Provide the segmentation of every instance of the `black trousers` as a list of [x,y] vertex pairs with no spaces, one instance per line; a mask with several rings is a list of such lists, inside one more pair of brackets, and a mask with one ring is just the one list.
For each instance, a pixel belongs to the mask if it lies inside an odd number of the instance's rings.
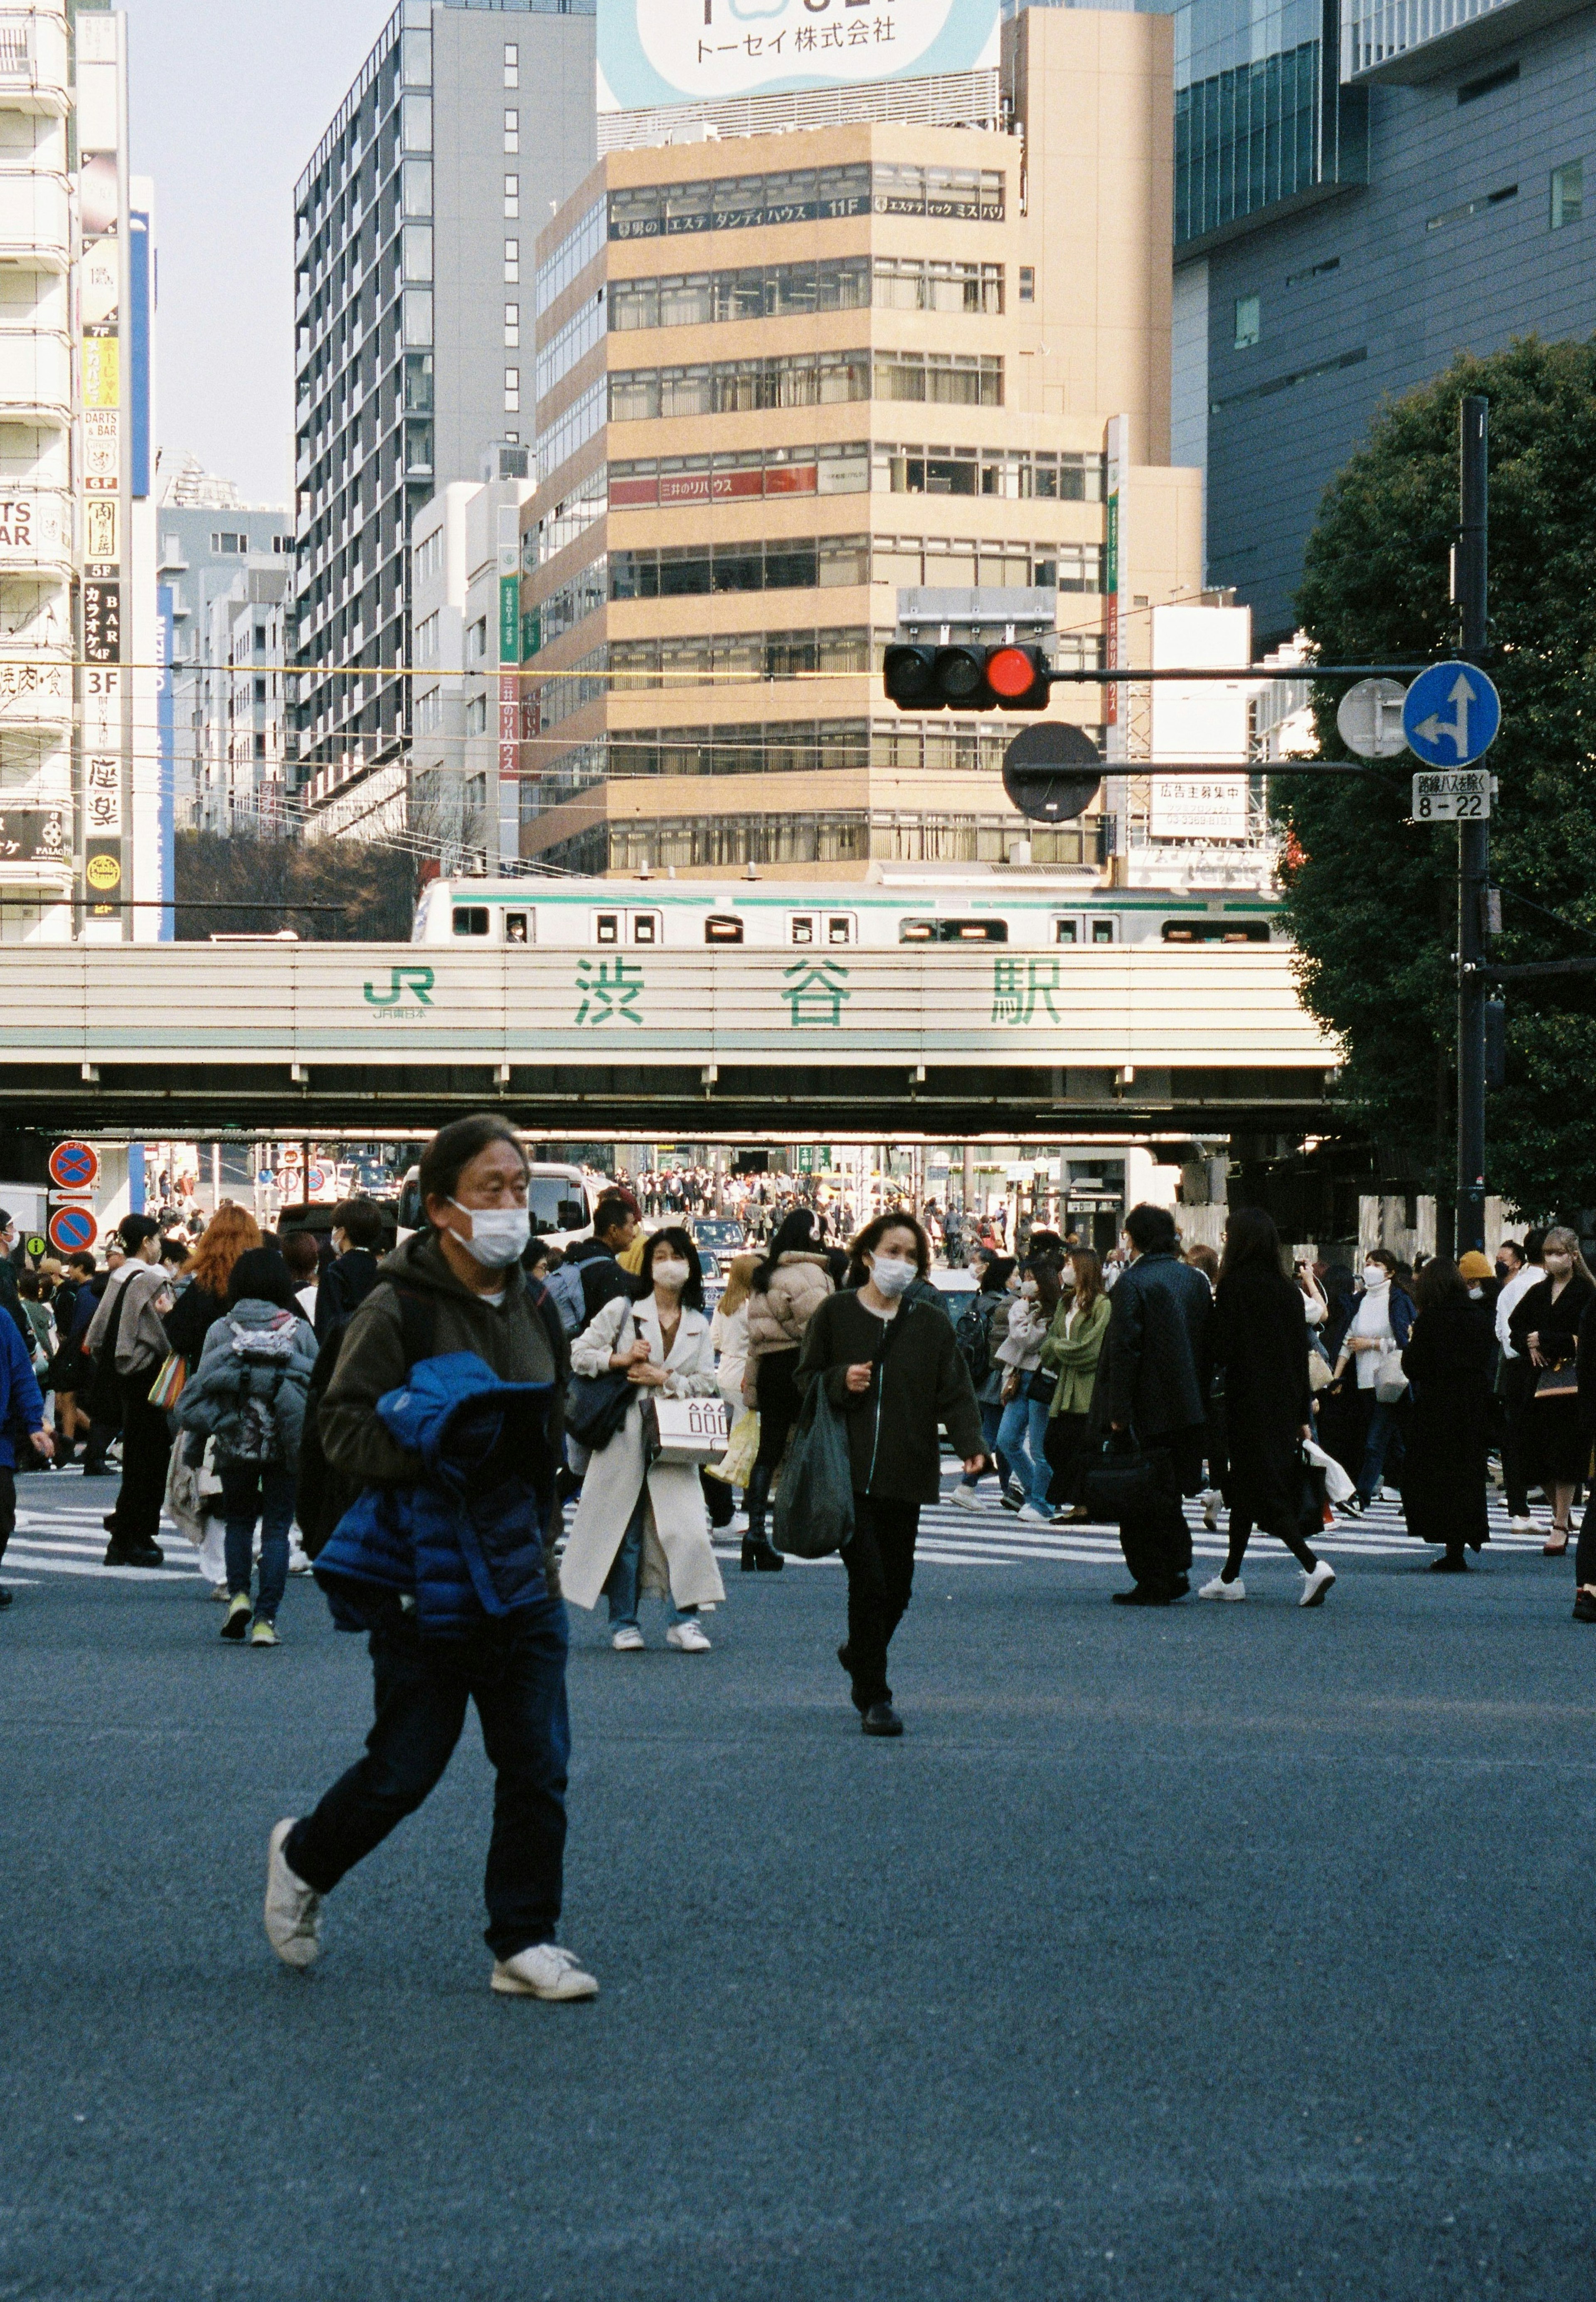
[[1587,1497],[1575,1550],[1575,1572],[1576,1586],[1596,1588],[1596,1485],[1587,1489]]
[[888,1645],[911,1597],[914,1554],[920,1506],[917,1503],[854,1492],[854,1535],[842,1553],[848,1577],[848,1648],[856,1698],[862,1706],[892,1700],[886,1674]]
[[1192,1564],[1192,1541],[1181,1505],[1181,1495],[1196,1492],[1200,1486],[1206,1440],[1205,1424],[1155,1436],[1147,1442],[1149,1452],[1159,1457],[1164,1484],[1143,1511],[1123,1517],[1120,1529],[1122,1551],[1135,1583],[1162,1595],[1172,1595]]
[[0,1561],[3,1561],[11,1536],[14,1533],[16,1514],[14,1473],[10,1466],[0,1466]]
[[1524,1424],[1528,1403],[1533,1395],[1536,1370],[1523,1356],[1502,1363],[1498,1393],[1502,1416],[1500,1449],[1506,1500],[1510,1516],[1524,1518],[1529,1516]]
[[476,1706],[486,1752],[496,1771],[493,1824],[486,1867],[487,1943],[500,1961],[555,1936],[562,1902],[569,1732],[566,1687],[567,1627],[563,1600],[549,1597],[459,1639],[423,1638],[396,1600],[371,1626],[374,1718],[364,1757],[332,1786],[310,1816],[296,1824],[283,1848],[290,1868],[307,1884],[324,1894],[422,1803],[441,1777],[462,1733],[468,1701]]
[[119,1376],[122,1403],[122,1476],[112,1518],[115,1541],[122,1544],[140,1547],[156,1542],[172,1441],[165,1411],[151,1406],[148,1394],[157,1369],[152,1366]]
[[1079,1499],[1071,1490],[1073,1475],[1090,1437],[1089,1416],[1085,1414],[1061,1412],[1049,1417],[1044,1439],[1045,1458],[1052,1473],[1047,1499],[1054,1505],[1076,1503]]
[[760,1422],[757,1464],[774,1474],[780,1463],[792,1428],[802,1408],[803,1399],[794,1379],[800,1354],[797,1348],[769,1353],[757,1361],[757,1403]]

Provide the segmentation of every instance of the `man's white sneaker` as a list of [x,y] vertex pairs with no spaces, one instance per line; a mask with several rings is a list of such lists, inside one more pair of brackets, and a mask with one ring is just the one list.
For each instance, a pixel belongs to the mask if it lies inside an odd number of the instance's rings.
[[961,1483],[953,1490],[949,1499],[952,1503],[966,1509],[976,1510],[980,1507],[978,1491],[974,1486],[967,1483]]
[[1319,1606],[1336,1580],[1335,1573],[1327,1561],[1321,1560],[1311,1574],[1304,1572],[1303,1586],[1298,1605],[1305,1608]]
[[1198,1590],[1197,1596],[1202,1600],[1238,1602],[1246,1600],[1245,1582],[1239,1576],[1233,1582],[1226,1583],[1222,1576],[1215,1576]]
[[1210,1532],[1217,1532],[1217,1515],[1222,1500],[1221,1491],[1211,1489],[1203,1491],[1199,1498],[1203,1510],[1204,1525]]
[[666,1633],[667,1643],[684,1652],[702,1652],[711,1651],[711,1642],[695,1620],[690,1617],[683,1622],[670,1626]]
[[640,1628],[634,1626],[626,1626],[617,1630],[613,1635],[611,1643],[613,1650],[618,1652],[630,1652],[645,1651],[645,1642]]
[[1536,1525],[1533,1518],[1526,1516],[1509,1517],[1509,1531],[1516,1534],[1530,1534],[1536,1532]]
[[271,1945],[283,1962],[299,1970],[308,1967],[319,1955],[322,1896],[292,1872],[281,1851],[297,1819],[288,1817],[275,1826],[269,1839],[268,1876],[265,1905],[265,1927]]
[[1049,1512],[1040,1509],[1029,1500],[1021,1507],[1017,1516],[1019,1521],[1050,1525],[1054,1524],[1053,1515]]
[[491,1980],[491,1990],[507,1995],[529,1995],[549,2001],[568,2001],[597,1996],[599,1987],[594,1978],[584,1970],[572,1953],[552,1942],[531,1945],[507,1961],[495,1962]]

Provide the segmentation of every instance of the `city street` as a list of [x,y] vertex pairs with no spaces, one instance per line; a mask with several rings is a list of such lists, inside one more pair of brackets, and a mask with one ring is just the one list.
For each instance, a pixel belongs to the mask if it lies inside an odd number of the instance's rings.
[[438,1793],[329,1903],[325,1957],[304,1978],[272,1957],[259,1922],[265,1837],[356,1752],[369,1704],[362,1646],[335,1634],[312,1583],[290,1584],[278,1652],[231,1651],[176,1537],[160,1575],[101,1572],[90,1529],[112,1487],[29,1477],[0,1638],[7,1984],[0,2021],[0,2296],[7,2302],[455,2302],[1029,2298],[1393,2302],[1591,2296],[1592,2028],[1582,1995],[1596,1750],[1592,1637],[1569,1619],[1569,1566],[1495,1543],[1468,1580],[1429,1576],[1393,1510],[1326,1544],[1341,1579],[1321,1612],[1296,1610],[1297,1573],[1275,1544],[1255,1544],[1246,1606],[1116,1610],[1110,1537],[1023,1542],[998,1516],[936,1512],[893,1668],[905,1740],[861,1739],[834,1659],[844,1589],[834,1564],[729,1582],[708,1657],[667,1652],[656,1609],[645,1656],[612,1655],[600,1617],[575,1617],[570,1681],[575,1737],[566,1936],[601,1980],[596,2004],[557,2007],[491,1997],[479,1900],[491,1785],[474,1724]]

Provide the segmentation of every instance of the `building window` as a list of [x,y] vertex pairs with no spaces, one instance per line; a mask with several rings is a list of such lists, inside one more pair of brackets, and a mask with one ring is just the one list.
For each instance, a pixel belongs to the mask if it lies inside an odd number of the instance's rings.
[[1237,298],[1234,305],[1234,349],[1240,350],[1256,346],[1260,338],[1261,318],[1261,303],[1259,295],[1255,294]]
[[473,698],[467,703],[466,714],[466,734],[469,736],[485,735],[487,724],[487,699],[484,695]]
[[401,108],[401,136],[403,149],[409,154],[430,154],[433,149],[433,106],[430,96],[407,95],[403,99]]
[[1021,266],[1019,272],[1019,300],[1022,303],[1030,303],[1035,301],[1035,268],[1029,266]]
[[402,164],[402,196],[404,214],[407,218],[430,218],[433,213],[433,163],[424,159],[408,159]]
[[520,307],[518,303],[506,302],[504,308],[504,336],[505,349],[518,349],[520,342]]
[[504,69],[504,86],[508,88],[517,88],[520,86],[518,68],[519,55],[518,43],[506,42],[504,46],[503,62]]
[[519,110],[515,107],[506,107],[504,111],[504,151],[508,154],[517,154],[519,149]]
[[485,660],[487,651],[487,623],[484,618],[478,619],[470,626],[467,635],[467,661],[479,662]]
[[433,276],[433,236],[431,225],[426,223],[407,223],[403,229],[402,251],[404,276],[407,281],[430,282]]
[[520,243],[518,239],[507,237],[504,242],[504,277],[506,284],[518,284],[520,276],[519,256]]
[[403,295],[403,321],[404,340],[407,347],[430,346],[433,340],[433,299],[430,290],[407,287]]
[[1583,159],[1576,159],[1561,164],[1550,172],[1550,228],[1554,230],[1581,221],[1583,214]]
[[518,367],[506,366],[504,373],[504,405],[506,413],[518,413],[520,402],[520,371]]
[[504,214],[507,219],[515,219],[519,217],[519,196],[520,181],[518,173],[507,172],[504,176]]

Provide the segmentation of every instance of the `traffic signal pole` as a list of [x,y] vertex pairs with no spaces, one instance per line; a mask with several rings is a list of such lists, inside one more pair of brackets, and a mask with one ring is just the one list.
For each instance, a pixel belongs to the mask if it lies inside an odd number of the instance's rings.
[[[1456,1253],[1484,1250],[1485,1136],[1485,921],[1489,870],[1489,820],[1458,822],[1458,878],[1457,1080],[1457,1095]],[[1456,564],[1456,598],[1461,611],[1461,658],[1483,669],[1488,638],[1488,399],[1480,394],[1463,397],[1459,410],[1460,524]]]

